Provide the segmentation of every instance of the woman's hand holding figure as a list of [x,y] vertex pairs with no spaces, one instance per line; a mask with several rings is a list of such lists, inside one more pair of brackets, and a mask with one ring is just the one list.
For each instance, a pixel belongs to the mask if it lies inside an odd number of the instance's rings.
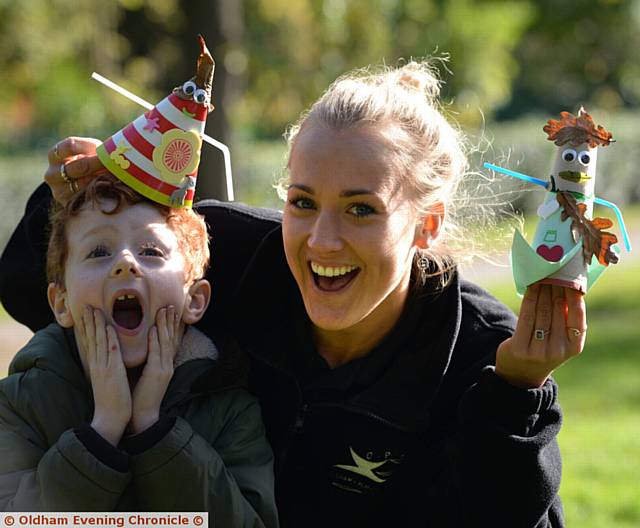
[[131,417],[132,410],[131,395],[125,366],[122,360],[119,343],[115,329],[111,326],[106,324],[104,316],[100,310],[87,306],[84,310],[81,322],[77,326],[81,351],[84,355],[92,387],[95,405],[94,414],[91,424],[92,428],[114,446],[118,444]]
[[156,324],[150,328],[148,336],[148,357],[141,376],[137,383],[133,392],[133,410],[131,422],[131,434],[137,434],[143,431],[158,421],[161,403],[174,371],[173,365],[175,356],[182,337],[181,326],[181,319],[172,305],[165,308],[161,308],[156,315]]
[[583,294],[573,289],[543,284],[535,284],[528,287],[522,302],[515,333],[498,347],[496,359],[496,373],[511,384],[523,388],[537,388],[542,386],[554,369],[582,352],[585,343],[586,331],[586,309]]

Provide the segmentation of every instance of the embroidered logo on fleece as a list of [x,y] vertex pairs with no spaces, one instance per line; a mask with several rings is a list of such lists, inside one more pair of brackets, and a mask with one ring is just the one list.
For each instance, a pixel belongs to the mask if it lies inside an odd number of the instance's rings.
[[401,463],[402,457],[398,458],[392,458],[389,451],[385,452],[384,457],[380,460],[374,460],[371,452],[369,452],[363,457],[359,456],[352,447],[349,447],[350,452],[354,465],[337,464],[332,467],[343,471],[336,471],[334,477],[332,484],[337,487],[350,491],[360,493],[364,493],[369,491],[373,488],[386,482],[391,476],[396,468],[394,467]]

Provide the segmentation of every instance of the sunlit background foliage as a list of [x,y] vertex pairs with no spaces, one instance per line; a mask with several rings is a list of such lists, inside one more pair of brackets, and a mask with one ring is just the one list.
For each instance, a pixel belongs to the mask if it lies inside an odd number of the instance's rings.
[[[277,203],[256,180],[269,181],[282,163],[281,133],[317,98],[333,79],[350,69],[382,64],[397,65],[399,60],[428,56],[449,57],[448,63],[438,63],[444,80],[443,97],[449,115],[483,145],[492,144],[488,158],[513,156],[523,170],[546,171],[550,149],[540,129],[546,119],[565,109],[575,111],[582,103],[618,137],[626,137],[625,113],[634,117],[640,97],[640,63],[635,56],[640,44],[640,2],[636,0],[352,0],[121,0],[106,2],[71,0],[0,0],[0,91],[3,103],[0,107],[0,155],[5,155],[44,150],[59,138],[73,134],[105,137],[140,112],[133,104],[89,79],[95,70],[154,102],[172,87],[190,76],[197,51],[195,34],[204,34],[217,60],[214,101],[218,109],[210,118],[207,132],[232,144],[239,196],[254,203]],[[613,199],[625,201],[639,198],[640,185],[629,176],[629,168],[638,162],[629,148],[603,161],[618,173]],[[245,155],[264,142],[274,142],[268,168]],[[200,196],[224,196],[219,178],[199,181]],[[529,140],[516,145],[501,123],[515,121]],[[219,153],[206,148],[203,163],[214,174],[221,170]],[[522,155],[531,148],[538,154]]]
[[513,1],[461,0],[223,0],[218,2],[167,0],[120,0],[109,2],[70,0],[30,0],[26,2],[0,1],[0,53],[3,99],[0,117],[12,127],[2,127],[2,149],[33,146],[49,136],[57,137],[73,130],[99,130],[120,120],[125,102],[90,82],[87,72],[98,70],[150,97],[159,95],[192,67],[191,60],[196,51],[194,36],[200,31],[208,38],[219,65],[241,89],[224,97],[232,100],[227,113],[233,128],[257,138],[275,138],[336,77],[350,68],[382,63],[395,64],[399,58],[421,57],[437,52],[451,56],[446,92],[461,123],[475,125],[485,120],[514,118],[536,111],[551,113],[582,103],[608,111],[634,107],[640,98],[640,65],[635,56],[640,42],[640,2],[632,0]]

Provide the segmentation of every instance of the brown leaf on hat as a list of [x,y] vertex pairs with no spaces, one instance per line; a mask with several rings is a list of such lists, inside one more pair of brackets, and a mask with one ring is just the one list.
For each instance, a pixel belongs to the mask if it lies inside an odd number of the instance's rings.
[[559,120],[550,119],[543,129],[548,135],[548,139],[552,141],[559,146],[569,143],[574,146],[587,143],[591,149],[600,146],[608,146],[612,141],[612,134],[599,125],[596,126],[591,116],[581,107],[577,116],[565,111],[560,113],[561,119]]
[[[206,45],[204,38],[200,35],[198,35],[200,50],[196,65],[196,74],[189,80],[195,83],[196,87],[205,90],[209,101],[211,100],[212,92],[212,88],[215,66],[215,62]],[[192,94],[186,94],[183,89],[184,84],[174,88],[172,92],[182,99],[187,100],[192,100]],[[209,102],[207,106],[209,112],[216,108]]]
[[215,67],[215,62],[206,45],[204,38],[200,35],[198,35],[199,44],[201,49],[201,52],[197,60],[196,75],[194,79],[193,79],[197,86],[205,89],[210,98],[212,91],[212,85]]
[[569,191],[558,191],[556,197],[563,209],[561,216],[562,222],[568,218],[572,219],[571,231],[576,242],[581,236],[583,243],[583,256],[586,264],[590,263],[595,254],[600,264],[606,266],[618,263],[618,256],[610,249],[618,240],[615,234],[603,231],[613,226],[612,220],[598,217],[591,220],[585,216],[586,204],[577,202],[574,196]]

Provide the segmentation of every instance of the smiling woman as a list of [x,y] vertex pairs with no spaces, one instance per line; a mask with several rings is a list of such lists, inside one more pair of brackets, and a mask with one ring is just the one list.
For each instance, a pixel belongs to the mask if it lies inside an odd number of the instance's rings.
[[[422,221],[412,206],[410,190],[399,185],[393,158],[387,156],[388,140],[373,127],[361,127],[351,130],[335,130],[321,123],[310,123],[300,132],[292,149],[289,164],[291,175],[283,223],[283,238],[287,261],[301,292],[307,313],[316,327],[318,351],[332,367],[366,355],[389,331],[401,314],[409,288],[412,261],[418,245],[426,246],[427,228],[422,225],[440,223],[431,216]],[[360,343],[356,349],[335,354],[341,343]],[[429,229],[430,237],[438,235]]]
[[[549,374],[554,365],[579,352],[583,342],[568,343],[564,319],[583,317],[581,299],[554,289],[554,338],[564,339],[555,350],[535,341],[526,321],[550,327],[540,314],[551,314],[551,289],[531,288],[522,308],[523,318],[515,325],[511,315],[488,295],[460,278],[456,269],[457,256],[471,253],[456,221],[457,189],[468,168],[461,135],[438,111],[439,82],[429,64],[412,62],[401,68],[348,74],[336,81],[289,132],[288,174],[278,186],[285,203],[282,225],[282,249],[296,285],[293,303],[281,311],[282,325],[274,315],[255,329],[268,348],[247,336],[241,339],[256,355],[292,372],[300,394],[293,436],[284,441],[279,491],[283,524],[295,526],[311,511],[318,525],[408,525],[459,526],[493,524],[516,526],[563,526],[558,490],[559,459],[555,437],[559,427],[559,409]],[[265,385],[261,397],[268,427],[282,412]],[[262,246],[245,276],[270,265],[259,256],[270,252]],[[322,507],[339,505],[350,513],[340,519]],[[534,356],[537,370],[538,377],[531,376],[527,363]],[[245,281],[246,299],[259,282]],[[258,308],[253,319],[265,319],[264,309]],[[299,315],[296,302],[304,306],[304,316]]]

